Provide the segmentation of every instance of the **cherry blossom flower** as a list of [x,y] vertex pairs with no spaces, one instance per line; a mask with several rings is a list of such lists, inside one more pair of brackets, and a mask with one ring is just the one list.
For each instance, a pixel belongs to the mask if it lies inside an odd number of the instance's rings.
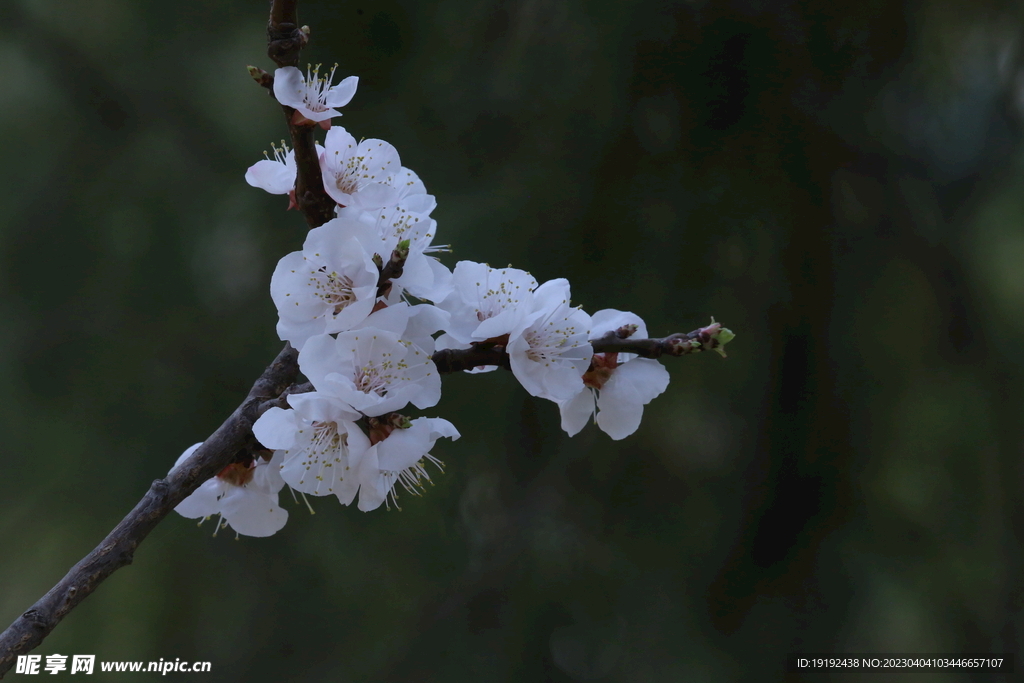
[[281,259],[271,279],[271,294],[279,313],[277,328],[280,339],[289,341],[300,352],[309,338],[318,334],[341,332],[352,328],[370,314],[376,301],[379,270],[361,243],[369,242],[368,229],[362,222],[336,218],[309,232],[302,251],[289,254]]
[[324,149],[319,158],[325,191],[341,206],[351,206],[361,209],[372,210],[395,205],[401,196],[400,190],[387,182],[402,168],[398,152],[391,144],[379,139],[367,139],[357,143],[354,137],[341,127],[333,127],[326,135]]
[[441,379],[429,355],[412,342],[393,332],[374,328],[362,328],[339,334],[336,339],[328,335],[319,335],[309,339],[299,356],[299,367],[318,391],[339,398],[358,412],[373,417],[402,409],[410,402],[420,409],[436,406],[441,394]]
[[531,310],[533,296],[532,292],[539,284],[527,271],[511,268],[494,269],[486,264],[460,260],[452,274],[452,293],[437,305],[451,314],[451,321],[445,329],[447,340],[446,348],[465,348],[473,341],[482,341],[509,334]]
[[294,188],[296,176],[296,165],[294,157],[294,150],[289,149],[283,140],[280,147],[272,143],[273,159],[264,151],[265,159],[257,162],[246,171],[245,180],[249,185],[262,189],[271,194],[286,194]]
[[[272,144],[273,159],[264,151],[265,159],[257,162],[246,170],[245,179],[249,185],[262,189],[271,194],[288,194],[290,198],[289,208],[295,208],[294,190],[297,172],[294,151],[288,148],[283,139],[279,146]],[[322,154],[324,148],[316,143],[317,155]]]
[[[284,527],[289,513],[278,505],[278,493],[285,484],[278,471],[279,463],[258,458],[250,463],[233,463],[227,466],[217,475],[203,483],[189,496],[176,506],[175,510],[186,518],[205,518],[218,515],[239,534],[257,537],[267,537]],[[175,468],[189,458],[202,443],[198,443],[186,450],[175,463]]]
[[[643,406],[665,391],[669,381],[669,373],[658,361],[624,353],[599,353],[594,355],[592,365],[583,376],[584,389],[571,399],[559,403],[562,428],[571,436],[577,434],[596,413],[595,423],[614,440],[620,440],[636,431],[642,419]],[[592,315],[591,339],[598,339],[610,332],[624,328],[627,335],[637,334],[643,338],[648,337],[644,321],[634,314],[606,308]]]
[[361,417],[339,399],[316,392],[288,395],[290,410],[272,407],[253,424],[253,433],[264,446],[275,449],[275,460],[279,465],[281,479],[296,491],[317,496],[335,495],[343,505],[351,503],[359,486],[353,470],[370,445],[370,441],[354,422]]
[[285,67],[276,69],[274,77],[274,96],[280,104],[295,108],[297,116],[295,123],[329,122],[332,117],[342,115],[335,109],[349,103],[355,94],[359,78],[351,76],[334,85],[332,83],[337,66],[333,67],[327,77],[320,77],[319,65],[314,68],[308,68],[305,77],[297,67]]
[[569,400],[583,388],[582,377],[589,367],[594,352],[588,340],[591,325],[590,316],[580,309],[569,307],[570,285],[564,278],[546,282],[533,292],[532,309],[526,317],[510,334],[507,348],[513,373],[525,389],[532,395],[555,401]]
[[422,493],[424,482],[430,482],[430,477],[425,466],[429,461],[440,469],[443,464],[429,453],[437,439],[446,437],[456,441],[461,435],[449,421],[439,418],[419,418],[411,420],[397,416],[398,426],[394,421],[372,421],[370,439],[374,443],[360,460],[357,477],[360,483],[358,509],[365,511],[376,509],[383,503],[397,507],[397,495],[394,489],[398,483],[408,492],[418,496]]

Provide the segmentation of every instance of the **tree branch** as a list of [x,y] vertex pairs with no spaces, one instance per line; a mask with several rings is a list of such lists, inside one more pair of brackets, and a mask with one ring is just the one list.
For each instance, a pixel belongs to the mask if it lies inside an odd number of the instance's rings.
[[734,338],[734,334],[719,323],[713,323],[686,334],[678,333],[659,339],[631,339],[622,329],[613,331],[598,339],[591,342],[595,353],[632,353],[645,358],[655,359],[664,355],[675,356],[685,355],[707,350],[712,350],[725,357],[724,345]]
[[[289,131],[297,169],[295,189],[295,204],[303,214],[309,228],[315,228],[333,219],[337,204],[325,191],[313,134],[315,126],[294,123],[294,108],[282,105]],[[268,23],[268,56],[280,67],[298,67],[300,50],[309,42],[310,27],[298,27],[297,12],[297,0],[273,0]],[[249,67],[250,73],[259,85],[272,90],[273,79],[271,75],[255,67]]]
[[[733,333],[718,323],[714,323],[685,334],[677,333],[661,339],[632,339],[628,336],[631,330],[617,330],[591,342],[595,353],[632,353],[645,358],[657,359],[664,355],[675,356],[687,355],[705,350],[713,350],[725,357],[724,345],[734,337]],[[447,349],[436,352],[431,358],[442,375],[471,369],[481,366],[497,366],[510,369],[510,360],[504,343],[494,341],[474,342],[469,349]]]
[[146,495],[95,549],[73,567],[52,589],[12,623],[0,636],[0,678],[12,667],[18,655],[26,653],[37,647],[62,619],[116,570],[131,563],[136,549],[157,524],[202,483],[218,473],[251,445],[252,437],[251,427],[262,403],[278,397],[298,376],[297,352],[287,343],[277,357],[254,384],[245,399],[214,433],[208,437],[192,456],[170,472],[166,478],[154,481]]
[[297,0],[273,0],[267,29],[268,41],[268,55],[279,67],[292,66],[297,66],[300,49],[308,42],[308,29],[304,30],[298,27],[297,12]]
[[338,204],[325,192],[318,154],[315,145],[314,130],[315,126],[298,125],[293,122],[294,108],[282,105],[289,130],[297,169],[295,189],[295,203],[304,216],[309,228],[316,228],[333,219]]
[[482,366],[498,366],[507,369],[511,369],[510,358],[504,346],[485,343],[475,343],[468,349],[447,349],[435,352],[431,358],[437,367],[440,374],[448,374],[471,369]]

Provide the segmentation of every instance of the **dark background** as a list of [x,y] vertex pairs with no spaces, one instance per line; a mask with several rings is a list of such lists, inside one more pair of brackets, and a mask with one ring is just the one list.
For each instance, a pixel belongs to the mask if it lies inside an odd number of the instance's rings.
[[[314,517],[282,491],[292,518],[270,539],[242,538],[172,515],[123,568],[61,624],[36,653],[95,654],[101,660],[209,660],[217,681],[781,681],[788,652],[1019,652],[1022,640],[1022,407],[1024,403],[1024,207],[1022,6],[1011,2],[719,1],[454,0],[429,3],[302,0],[299,17],[314,33],[303,60],[334,63],[362,80],[340,123],[357,136],[388,139],[438,198],[439,241],[455,247],[447,257],[526,267],[540,280],[567,276],[578,305],[636,311],[656,337],[720,320],[739,334],[726,361],[710,354],[669,360],[670,389],[648,407],[639,432],[616,443],[591,426],[572,440],[559,431],[556,406],[526,396],[509,373],[449,377],[436,415],[452,420],[464,436],[433,451],[448,467],[425,497],[402,496],[402,511],[364,513],[319,499]],[[267,285],[276,260],[301,245],[306,227],[284,200],[245,185],[243,171],[286,132],[278,107],[245,74],[247,63],[272,68],[265,54],[266,3],[7,0],[0,9],[0,375],[0,622],[10,623],[106,534],[186,447],[208,435],[231,411],[279,348]],[[926,675],[929,682],[1006,680],[962,670]]]

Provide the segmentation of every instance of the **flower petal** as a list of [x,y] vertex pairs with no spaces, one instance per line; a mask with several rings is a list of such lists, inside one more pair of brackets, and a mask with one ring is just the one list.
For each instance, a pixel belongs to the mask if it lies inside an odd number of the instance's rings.
[[571,399],[559,403],[562,429],[571,437],[579,433],[594,416],[596,409],[595,394],[592,389],[586,387]]

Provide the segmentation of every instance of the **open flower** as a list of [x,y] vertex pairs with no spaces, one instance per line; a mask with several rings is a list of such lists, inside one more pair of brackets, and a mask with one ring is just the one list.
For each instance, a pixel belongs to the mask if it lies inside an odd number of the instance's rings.
[[[205,518],[218,515],[239,534],[257,537],[267,537],[284,527],[289,513],[278,505],[278,493],[284,485],[275,462],[257,458],[249,463],[233,463],[227,466],[217,475],[203,483],[189,496],[176,506],[175,511],[188,518]],[[198,443],[186,450],[175,463],[176,467],[190,457],[202,443]]]
[[357,90],[358,78],[354,76],[347,77],[337,85],[332,85],[337,64],[326,77],[320,77],[319,65],[313,69],[308,68],[305,78],[297,67],[285,67],[276,69],[274,77],[274,95],[278,102],[295,109],[299,117],[294,123],[329,121],[332,117],[342,115],[335,109],[349,103]]
[[294,150],[289,149],[283,140],[280,147],[272,143],[273,159],[264,151],[265,159],[257,162],[246,171],[245,180],[249,185],[262,189],[271,194],[286,194],[294,189],[296,177],[296,165],[294,157]]
[[278,335],[301,351],[307,340],[314,335],[349,330],[369,315],[376,299],[379,271],[362,245],[368,238],[359,239],[358,232],[368,232],[368,228],[360,222],[336,218],[309,232],[302,251],[290,253],[280,260],[271,280],[271,295],[279,312]]
[[[278,147],[272,143],[273,159],[268,153],[264,152],[265,159],[258,161],[247,169],[245,179],[249,185],[262,189],[271,194],[291,194],[295,186],[297,171],[294,150],[288,148],[283,139]],[[318,155],[322,153],[324,148],[317,143],[316,148]]]
[[371,417],[401,410],[410,402],[420,409],[436,406],[441,394],[441,381],[436,367],[428,354],[411,341],[393,332],[367,327],[339,334],[336,339],[328,335],[319,335],[309,339],[299,356],[299,367],[318,391],[339,398],[358,412]]
[[[657,361],[623,353],[599,353],[594,355],[592,365],[583,376],[584,389],[571,399],[559,403],[562,427],[571,437],[579,432],[596,413],[595,423],[614,440],[620,440],[636,431],[642,419],[643,407],[666,389],[669,381],[669,372]],[[624,334],[637,334],[644,339],[648,335],[644,321],[634,314],[606,308],[592,315],[591,339],[597,339],[613,331],[626,327]]]
[[358,483],[354,475],[354,468],[370,445],[369,440],[354,422],[361,417],[338,399],[318,393],[291,394],[288,399],[291,410],[272,407],[257,420],[253,427],[253,433],[264,446],[275,449],[274,463],[278,463],[283,481],[297,491],[317,496],[336,495],[340,502],[347,505],[352,501],[358,488]]
[[425,466],[429,461],[440,469],[442,464],[429,453],[437,439],[446,437],[456,441],[461,435],[449,421],[439,418],[419,418],[410,421],[406,418],[398,417],[399,425],[372,420],[371,441],[376,441],[361,458],[356,475],[359,481],[359,509],[365,511],[376,509],[383,503],[397,507],[397,495],[394,489],[397,483],[414,496],[423,492],[423,484],[431,480]]
[[342,127],[333,127],[326,135],[323,152],[319,156],[325,191],[340,205],[372,210],[397,204],[402,194],[400,190],[387,182],[402,168],[398,152],[391,144],[379,139],[367,139],[359,142]]
[[590,316],[580,309],[569,307],[570,286],[564,278],[546,282],[535,290],[531,302],[532,306],[525,318],[510,334],[507,348],[513,373],[525,389],[532,395],[555,401],[568,400],[580,392],[583,386],[582,377],[589,367],[594,352],[588,340],[591,323]]
[[532,291],[538,287],[537,280],[525,271],[513,268],[492,268],[486,264],[460,260],[452,274],[452,293],[437,306],[451,313],[451,321],[445,329],[447,348],[466,347],[471,341],[481,341],[509,334],[532,309]]

